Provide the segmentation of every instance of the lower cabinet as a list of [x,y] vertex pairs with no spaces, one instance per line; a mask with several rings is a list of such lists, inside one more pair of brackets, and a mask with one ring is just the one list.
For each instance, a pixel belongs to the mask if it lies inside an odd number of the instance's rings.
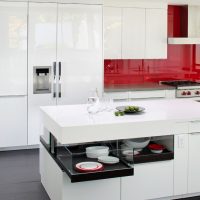
[[121,200],[132,200],[134,199],[141,200],[159,198],[163,197],[172,196],[173,194],[173,162],[172,160],[170,161],[165,161],[153,163],[139,164],[134,166],[134,176],[130,177],[124,177],[122,178],[121,189]]
[[188,193],[195,193],[200,192],[200,132],[195,132],[197,133],[193,133],[189,134],[189,158],[188,175]]
[[0,97],[0,125],[1,123],[0,130],[0,148],[8,147],[23,146],[27,145],[27,97],[25,96],[13,96],[11,97]]

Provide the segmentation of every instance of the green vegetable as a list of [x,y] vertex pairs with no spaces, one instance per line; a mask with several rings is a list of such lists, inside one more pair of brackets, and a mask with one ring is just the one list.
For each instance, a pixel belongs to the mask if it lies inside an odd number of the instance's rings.
[[124,114],[125,113],[121,111],[117,111],[113,114],[115,114],[115,116],[123,116]]
[[125,112],[138,112],[139,111],[139,107],[137,106],[128,106],[126,107],[125,108]]

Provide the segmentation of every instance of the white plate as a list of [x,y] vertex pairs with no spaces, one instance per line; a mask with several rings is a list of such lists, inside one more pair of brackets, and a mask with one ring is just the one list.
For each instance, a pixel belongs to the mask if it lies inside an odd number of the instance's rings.
[[153,153],[157,153],[158,154],[163,152],[163,150],[155,150],[151,149],[152,154]]
[[100,156],[99,158],[98,156],[98,161],[106,164],[114,164],[119,163],[119,158],[111,156]]
[[103,167],[104,166],[100,163],[96,162],[82,162],[77,164],[76,163],[76,168],[82,170],[97,170]]

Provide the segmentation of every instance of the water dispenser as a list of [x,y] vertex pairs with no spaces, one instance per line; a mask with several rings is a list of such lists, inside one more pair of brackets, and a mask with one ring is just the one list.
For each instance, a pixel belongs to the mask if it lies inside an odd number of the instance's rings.
[[33,93],[36,94],[51,93],[51,66],[34,66],[33,69]]

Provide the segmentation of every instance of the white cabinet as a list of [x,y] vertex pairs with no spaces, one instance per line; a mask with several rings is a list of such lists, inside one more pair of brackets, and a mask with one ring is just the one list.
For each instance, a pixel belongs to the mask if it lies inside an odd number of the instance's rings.
[[0,25],[1,29],[0,34],[0,96],[9,95],[27,95],[27,3],[18,2],[14,3],[15,2],[0,2]]
[[[31,145],[39,144],[39,135],[43,132],[42,126],[42,122],[41,120],[39,106],[56,105],[56,98],[53,98],[53,93],[41,94],[33,94],[33,82],[34,84],[33,75],[33,70],[34,66],[47,66],[52,66],[54,61],[56,61],[56,36],[57,32],[56,28],[57,18],[57,4],[51,3],[33,3],[29,2],[29,25],[28,36],[29,34],[28,41],[28,144]],[[52,67],[51,67],[51,71],[53,71]]]
[[58,62],[61,62],[61,97],[58,98],[58,104],[77,104],[86,103],[87,97],[91,90],[97,89],[100,97],[102,93],[103,83],[103,73],[102,50],[102,6],[94,5],[87,5],[59,4],[58,9]]
[[23,146],[27,145],[27,97],[25,96],[18,96],[12,97],[14,96],[10,97],[0,97],[0,111],[1,109],[0,116],[0,125],[1,123],[0,130],[0,139],[1,137],[0,144],[0,148],[5,147]]
[[146,57],[145,56],[145,9],[139,8],[123,8],[122,11],[122,58],[124,59],[128,59],[132,58],[137,59]]
[[139,164],[134,166],[134,176],[127,177],[123,177],[122,179],[121,188],[121,200],[131,200],[135,199],[139,200],[152,199],[170,196],[174,195],[173,194],[173,161],[164,161],[162,162],[151,163],[143,164]]
[[[200,129],[197,130],[198,125],[200,128],[200,122],[192,123],[191,121],[191,125],[189,131],[190,131],[189,138],[189,158],[188,177],[188,191],[189,193],[193,193],[200,192],[200,175],[199,171],[200,167]],[[194,129],[197,132],[193,132]]]
[[175,135],[174,138],[174,195],[180,195],[187,194],[188,176],[188,134],[182,134],[178,135]]
[[145,58],[148,59],[166,59],[167,57],[167,10],[165,9],[146,9],[146,39],[145,54]]
[[132,7],[126,8],[104,7],[104,59],[162,59],[167,58],[167,9],[161,8],[155,8],[157,9],[149,8],[136,8]]
[[110,59],[114,58],[117,59],[121,59],[122,49],[121,47],[122,43],[121,44],[122,40],[122,10],[121,8],[109,7],[104,7],[103,11],[104,21],[104,59]]

